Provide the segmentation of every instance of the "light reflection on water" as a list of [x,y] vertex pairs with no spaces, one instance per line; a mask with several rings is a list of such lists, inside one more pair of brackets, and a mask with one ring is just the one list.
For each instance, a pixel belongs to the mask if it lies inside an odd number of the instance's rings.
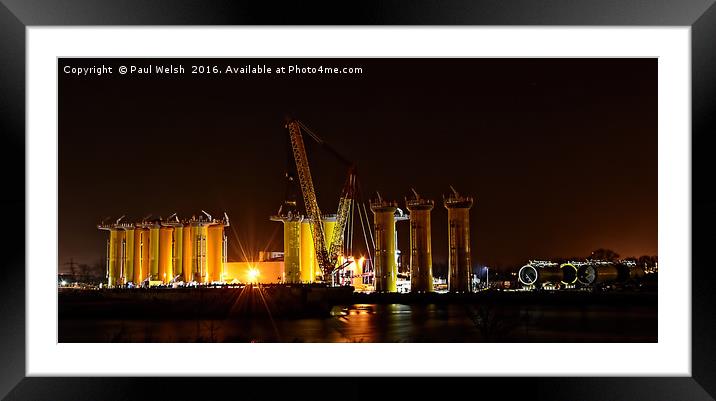
[[321,318],[270,319],[266,318],[252,318],[207,320],[79,320],[65,319],[60,321],[60,342],[465,342],[585,342],[655,342],[657,338],[657,308],[643,307],[590,306],[492,307],[465,305],[449,305],[357,304],[333,308],[329,317]]

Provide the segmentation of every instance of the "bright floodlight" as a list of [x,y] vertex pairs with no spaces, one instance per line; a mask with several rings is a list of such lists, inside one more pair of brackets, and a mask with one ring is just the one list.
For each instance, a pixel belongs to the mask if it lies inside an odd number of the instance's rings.
[[254,283],[258,281],[258,278],[260,274],[258,269],[254,267],[250,267],[248,270],[247,277],[248,277],[248,281]]

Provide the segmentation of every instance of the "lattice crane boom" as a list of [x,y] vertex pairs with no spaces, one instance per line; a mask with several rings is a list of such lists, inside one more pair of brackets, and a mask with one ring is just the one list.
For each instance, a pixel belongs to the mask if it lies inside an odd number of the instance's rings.
[[[313,133],[298,120],[292,120],[287,124],[294,158],[296,162],[297,173],[306,209],[306,213],[309,219],[317,260],[324,276],[324,281],[328,282],[332,277],[332,273],[338,268],[337,263],[338,259],[343,253],[345,231],[355,194],[356,180],[354,166],[328,145],[323,140]],[[341,192],[331,244],[326,244],[324,228],[322,222],[322,215],[317,200],[302,134],[302,128],[317,142],[327,148],[343,162],[350,165],[347,179]]]
[[353,167],[350,167],[347,179],[342,191],[336,216],[336,223],[333,231],[332,242],[329,251],[329,258],[334,268],[338,259],[343,253],[343,249],[346,227],[350,214],[352,203],[355,197],[355,172]]
[[314,246],[318,261],[324,275],[331,273],[330,262],[328,252],[325,243],[325,238],[320,209],[317,200],[309,166],[299,122],[295,120],[288,122],[289,133],[293,152],[305,205],[307,215],[309,217]]

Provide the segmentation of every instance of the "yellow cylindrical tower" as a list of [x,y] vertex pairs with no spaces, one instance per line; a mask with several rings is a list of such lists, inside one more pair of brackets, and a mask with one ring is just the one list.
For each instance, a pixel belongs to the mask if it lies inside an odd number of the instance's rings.
[[[331,244],[333,240],[334,236],[334,229],[336,225],[336,215],[328,215],[323,217],[322,222],[324,231],[325,243],[328,251],[330,252]],[[323,274],[318,263],[317,256],[314,262],[314,276],[317,274]]]
[[300,233],[299,237],[300,245],[300,282],[308,283],[312,283],[315,281],[316,271],[316,262],[315,252],[309,220],[305,218],[300,224]]
[[284,257],[284,261],[283,282],[292,284],[304,282],[308,282],[310,274],[305,274],[302,257],[303,238],[302,231],[302,216],[272,216],[271,221],[281,221],[283,225]]
[[121,244],[121,240],[118,235],[120,231],[114,228],[110,230],[110,237],[108,243],[108,250],[107,255],[108,261],[107,284],[110,288],[119,284],[120,264],[119,257]]
[[305,270],[301,256],[301,247],[303,243],[303,234],[301,221],[304,220],[300,217],[286,218],[283,219],[283,259],[284,263],[283,274],[283,279],[285,283],[293,284],[294,283],[311,283],[311,271],[310,266],[305,266],[309,268]]
[[118,271],[118,275],[115,284],[116,286],[120,286],[124,284],[124,278],[126,263],[126,232],[122,229],[118,229],[117,233],[118,245],[117,249]]
[[222,281],[223,265],[223,248],[224,226],[220,224],[214,224],[207,227],[207,277],[208,282],[217,282]]
[[395,234],[396,230],[395,225],[395,212],[397,209],[397,203],[385,201],[379,199],[370,203],[370,207],[374,214],[375,238],[375,261],[374,259],[375,289],[378,292],[397,292],[397,272]]
[[182,229],[182,269],[183,277],[185,282],[190,282],[194,280],[194,264],[195,260],[194,253],[194,236],[193,232],[195,228],[189,225],[185,225]]
[[202,223],[199,223],[195,225],[193,232],[194,236],[194,252],[196,269],[194,274],[196,282],[207,283],[209,278],[207,272],[207,245],[208,229],[206,224]]
[[173,228],[164,226],[159,228],[159,242],[158,265],[158,280],[166,284],[173,278],[172,261],[173,256],[172,253],[172,246]]
[[134,281],[134,262],[135,258],[134,251],[135,239],[134,230],[135,232],[134,226],[130,228],[125,228],[125,252],[124,273],[122,279],[123,285]]
[[453,189],[453,194],[444,199],[444,205],[448,212],[449,251],[448,260],[449,267],[448,274],[448,290],[451,292],[470,292],[472,287],[471,278],[471,274],[472,266],[471,261],[470,238],[470,226],[469,211],[473,204],[473,198],[461,196]]
[[159,236],[160,226],[157,224],[150,227],[149,232],[149,270],[150,280],[154,281],[159,280],[159,249],[160,245]]
[[[324,232],[325,242],[328,252],[330,249],[331,243],[333,239],[334,230],[336,223],[336,215],[323,215],[322,221]],[[318,267],[318,261],[315,257],[314,266]],[[322,274],[319,270],[318,274]]]
[[[302,254],[301,258],[302,262],[301,271],[302,276],[310,277],[310,279],[302,281],[311,283],[315,281],[316,277],[323,274],[319,264],[310,226],[310,220],[307,219],[303,221],[301,236],[302,245],[301,250]],[[322,223],[324,234],[324,242],[329,252],[330,246],[333,239],[333,233],[336,223],[336,216],[332,215],[324,215],[322,218]],[[304,260],[309,268],[304,268]]]
[[422,199],[415,193],[415,199],[406,199],[406,206],[410,213],[410,246],[411,250],[410,261],[411,287],[411,292],[433,292],[433,286],[432,264],[431,243],[431,220],[430,215],[435,203],[431,200]]
[[140,285],[147,276],[148,275],[149,261],[149,230],[142,228],[136,228],[134,231],[134,270],[133,281],[136,285]]
[[182,221],[174,214],[167,220],[158,219],[133,223],[120,223],[121,218],[115,223],[107,224],[101,223],[96,228],[110,232],[107,248],[107,285],[114,287],[132,282],[136,285],[143,285],[146,279],[153,282],[170,283],[176,279],[188,282],[193,281],[203,283],[222,281],[227,254],[227,238],[224,234],[224,227],[229,226],[229,217],[224,213],[224,219],[215,219],[202,210],[203,215]]
[[183,264],[182,266],[183,254],[182,242],[183,236],[183,227],[177,226],[173,231],[173,241],[172,252],[173,258],[172,263],[174,276],[183,276]]

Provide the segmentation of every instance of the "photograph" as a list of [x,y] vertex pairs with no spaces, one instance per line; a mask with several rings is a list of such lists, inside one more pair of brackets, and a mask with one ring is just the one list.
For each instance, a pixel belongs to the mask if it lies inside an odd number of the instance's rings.
[[68,343],[658,343],[659,114],[658,58],[476,58],[83,58],[57,58],[57,342]]
[[214,399],[239,390],[244,398],[275,398],[308,388],[312,398],[362,399],[390,392],[418,400],[444,397],[448,388],[475,395],[493,391],[508,399],[584,400],[714,400],[716,389],[713,303],[716,272],[708,258],[713,236],[715,187],[710,184],[716,84],[716,0],[521,2],[387,2],[313,6],[157,0],[153,2],[0,0],[0,111],[6,255],[0,306],[0,400],[124,400],[141,398]]

